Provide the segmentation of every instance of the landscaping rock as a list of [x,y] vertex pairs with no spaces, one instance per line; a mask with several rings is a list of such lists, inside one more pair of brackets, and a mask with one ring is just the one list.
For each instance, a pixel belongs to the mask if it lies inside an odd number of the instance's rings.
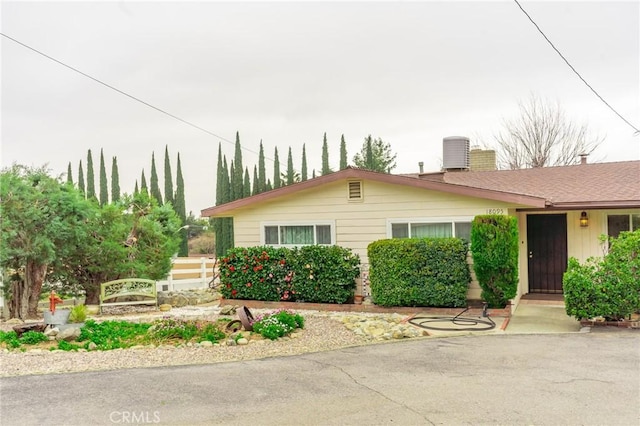
[[159,310],[163,312],[171,311],[172,305],[167,303],[162,303],[164,304],[159,305]]
[[48,327],[44,332],[45,335],[50,337],[54,337],[60,332],[59,328],[55,327]]
[[16,324],[23,324],[24,322],[24,321],[18,318],[12,318],[8,320],[4,323],[11,325]]
[[220,315],[234,315],[236,314],[236,310],[240,307],[238,306],[229,305],[225,305],[220,308]]
[[97,345],[93,342],[89,342],[88,346],[88,350],[92,351],[97,349]]
[[203,347],[211,347],[213,346],[213,342],[209,341],[202,341],[201,343],[200,341],[200,346]]
[[79,337],[81,333],[81,329],[78,327],[69,327],[59,332],[56,336],[56,340],[61,341],[63,340],[69,342],[75,341]]
[[247,345],[249,344],[249,340],[243,337],[244,338],[240,338],[236,341],[237,345],[242,346]]

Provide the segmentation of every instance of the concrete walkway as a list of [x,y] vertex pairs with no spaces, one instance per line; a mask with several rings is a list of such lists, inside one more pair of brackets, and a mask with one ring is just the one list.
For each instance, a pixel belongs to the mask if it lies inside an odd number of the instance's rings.
[[583,330],[579,321],[567,315],[565,309],[564,305],[545,305],[520,303],[511,317],[505,329],[506,333],[516,334],[533,333],[560,333],[588,331],[588,328]]

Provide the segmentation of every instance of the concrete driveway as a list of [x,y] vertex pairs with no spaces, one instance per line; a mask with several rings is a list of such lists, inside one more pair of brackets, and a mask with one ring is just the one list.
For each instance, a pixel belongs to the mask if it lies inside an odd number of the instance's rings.
[[564,425],[583,424],[638,424],[640,417],[638,397],[640,390],[640,336],[636,331],[557,334],[516,334],[466,335],[461,337],[417,339],[297,356],[199,366],[127,370],[59,375],[1,378],[0,425],[111,425],[115,424],[250,425],[490,424]]

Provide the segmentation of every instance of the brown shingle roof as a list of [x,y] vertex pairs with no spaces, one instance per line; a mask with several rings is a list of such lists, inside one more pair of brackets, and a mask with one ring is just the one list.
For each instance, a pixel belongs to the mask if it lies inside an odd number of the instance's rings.
[[[444,172],[441,180],[446,183],[489,189],[538,197],[543,197],[554,207],[578,208],[583,207],[640,207],[640,161],[586,164],[571,166],[477,172]],[[434,178],[423,174],[422,178]]]

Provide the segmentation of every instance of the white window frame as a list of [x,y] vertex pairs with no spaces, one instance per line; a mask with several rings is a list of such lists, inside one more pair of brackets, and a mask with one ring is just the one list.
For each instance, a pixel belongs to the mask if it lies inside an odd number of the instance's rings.
[[[608,237],[609,233],[608,218],[610,216],[628,216],[629,218],[629,222],[630,228],[634,227],[633,226],[633,220],[632,216],[636,215],[640,215],[640,211],[623,211],[619,212],[606,212],[605,214],[605,218],[604,222],[606,229],[606,234]],[[629,231],[635,231],[635,229],[630,229],[626,230]]]
[[[455,233],[455,223],[471,223],[475,216],[448,216],[446,217],[423,217],[401,218],[395,218],[387,219],[387,238],[394,238],[392,234],[392,224],[409,224],[409,234],[411,231],[411,224],[423,224],[446,223],[450,223],[452,227],[452,237],[457,237]],[[408,238],[412,238],[410,234]]]
[[[317,243],[311,244],[267,244],[265,241],[265,228],[271,226],[276,226],[279,228],[283,226],[314,226],[314,242],[316,238],[316,226],[330,226],[331,244],[317,244],[318,245],[323,245],[327,246],[336,244],[335,220],[319,220],[317,221],[265,221],[260,223],[260,245],[268,245],[272,247],[290,247],[288,248],[310,245],[315,245]],[[280,238],[280,229],[278,229],[278,238]]]

